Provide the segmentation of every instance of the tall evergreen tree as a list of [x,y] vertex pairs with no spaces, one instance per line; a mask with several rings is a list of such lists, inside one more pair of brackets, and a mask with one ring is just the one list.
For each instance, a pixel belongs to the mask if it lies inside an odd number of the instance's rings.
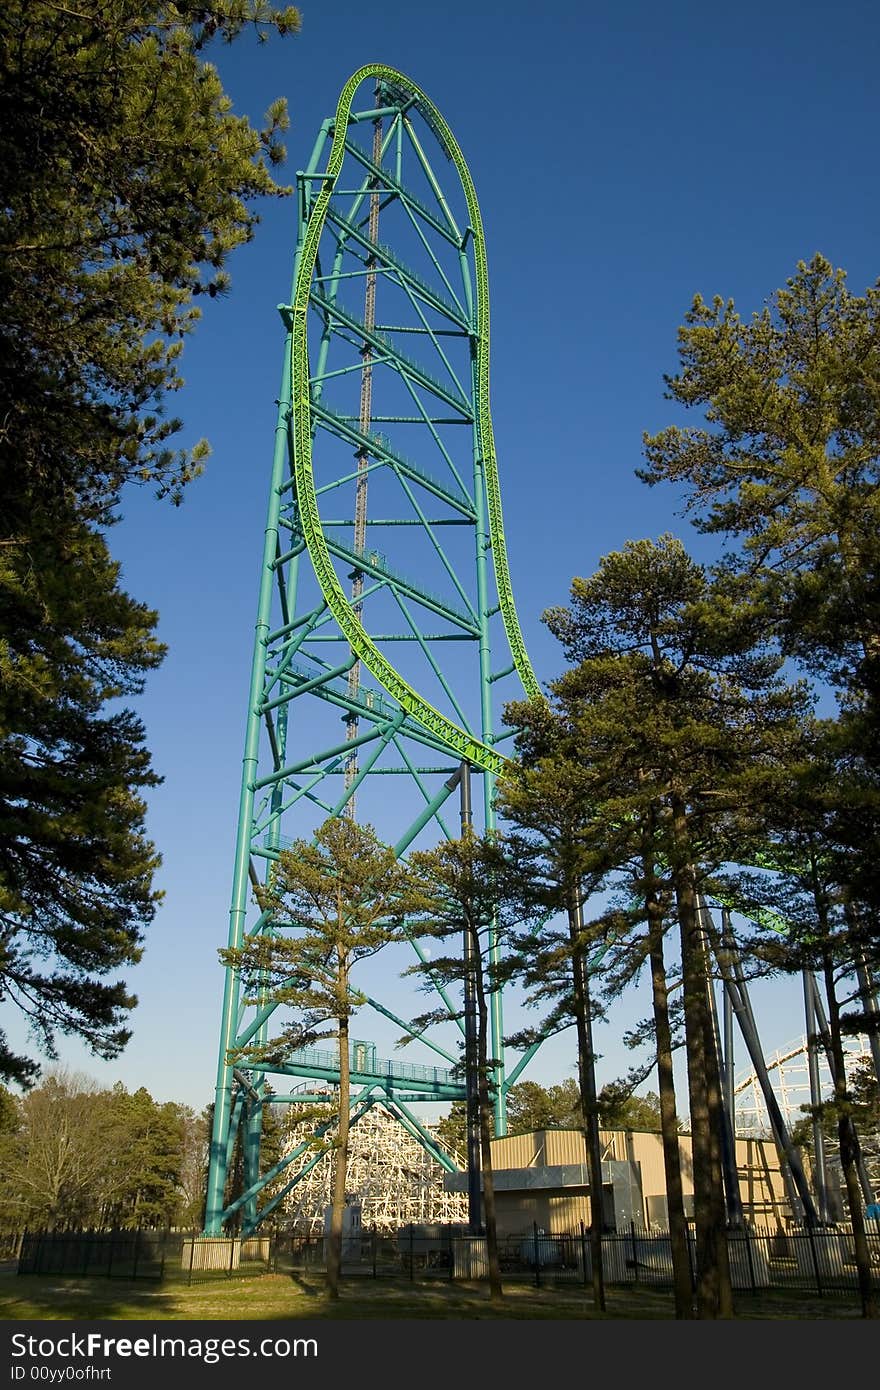
[[[130,1036],[124,1022],[136,1001],[116,972],[137,961],[158,898],[151,885],[159,857],[144,833],[144,790],[156,784],[139,719],[115,703],[136,696],[164,653],[154,634],[156,614],[124,593],[106,539],[126,484],[149,485],[176,502],[208,453],[204,441],[188,451],[172,447],[181,422],[165,410],[167,398],[182,385],[177,359],[199,317],[197,298],[213,299],[226,289],[228,254],[254,234],[257,198],[284,193],[269,171],[284,154],[278,137],[288,120],[283,102],[273,105],[262,133],[234,114],[216,71],[203,57],[211,40],[233,40],[247,29],[288,33],[298,29],[298,14],[258,0],[177,1],[87,0],[67,8],[42,0],[10,0],[0,8],[0,682],[0,999],[24,1010],[40,1050],[52,1058],[57,1033],[74,1033],[105,1059],[117,1055]],[[0,1033],[0,1075],[30,1085],[40,1068]]]
[[106,1157],[106,1165],[100,1198],[101,1224],[108,1227],[141,1228],[169,1224],[179,1216],[181,1208],[181,1177],[184,1141],[184,1129],[180,1108],[172,1102],[158,1104],[144,1087],[130,1093],[119,1083],[103,1096],[101,1131]]
[[[518,829],[512,837],[525,894],[539,911],[538,923],[519,936],[511,967],[521,972],[533,999],[555,1000],[546,1029],[575,1022],[578,1046],[580,1097],[592,1191],[601,1193],[600,1104],[596,1089],[591,1023],[597,992],[590,980],[589,957],[602,958],[602,989],[610,995],[624,986],[610,981],[608,942],[622,933],[620,912],[584,930],[582,899],[600,888],[611,871],[617,872],[641,846],[649,857],[650,835],[638,818],[652,815],[651,804],[635,813],[631,804],[617,820],[608,815],[608,797],[614,795],[613,765],[585,756],[578,716],[559,702],[538,701],[509,706],[505,715],[517,729],[518,760],[499,786],[499,808]],[[657,1063],[661,1095],[662,1125],[677,1317],[692,1316],[690,1257],[684,1212],[662,936],[665,927],[654,880],[640,884],[649,921]],[[604,1306],[601,1200],[592,1200],[591,1243],[594,1297],[598,1308]],[[623,983],[627,983],[644,958],[644,950],[636,951],[636,966],[625,970]],[[566,927],[561,932],[550,914],[556,909],[564,912]],[[605,938],[597,953],[595,935]]]
[[865,1174],[856,1119],[858,1110],[845,1063],[846,1034],[861,1031],[865,1021],[864,1005],[848,1013],[845,1006],[858,992],[856,962],[869,935],[862,914],[854,910],[849,894],[849,853],[838,853],[834,834],[836,802],[840,793],[833,780],[833,764],[823,759],[824,725],[806,725],[799,745],[800,765],[791,764],[791,783],[774,803],[761,868],[727,880],[733,901],[755,924],[748,953],[767,963],[773,972],[808,973],[821,981],[828,1018],[823,1038],[833,1082],[833,1098],[821,1108],[834,1118],[839,1159],[851,1225],[864,1316],[877,1317],[880,1311],[871,1268],[864,1213],[873,1192],[861,1190]]
[[[450,840],[433,850],[412,852],[409,863],[426,891],[423,934],[446,944],[446,952],[411,968],[411,972],[428,976],[427,990],[453,983],[461,985],[463,1000],[458,1017],[471,1019],[476,1057],[464,1056],[465,1071],[473,1062],[476,1086],[469,1099],[468,1125],[478,1124],[482,1192],[490,1297],[495,1304],[503,1298],[498,1242],[491,1146],[493,1130],[493,1100],[497,1060],[490,1053],[489,1009],[491,996],[502,984],[496,968],[496,953],[521,911],[518,885],[510,878],[500,836],[478,835],[468,828],[462,838]],[[413,1032],[450,1019],[448,1007],[428,1011],[413,1022]]]
[[686,487],[687,507],[700,530],[729,537],[741,545],[728,558],[763,607],[765,624],[814,678],[830,682],[841,697],[838,776],[846,785],[848,807],[841,811],[855,854],[853,890],[869,903],[875,920],[880,896],[880,540],[880,281],[859,297],[848,290],[845,273],[817,254],[794,274],[749,321],[741,318],[732,301],[716,296],[711,304],[696,296],[679,332],[680,371],[666,379],[670,398],[703,415],[704,424],[683,428],[674,425],[644,439],[647,465],[640,475],[651,484],[667,480]]
[[243,1063],[282,1062],[291,1052],[324,1039],[335,1039],[339,1062],[338,1109],[334,1139],[335,1171],[327,1266],[330,1296],[339,1296],[350,1121],[350,1020],[362,1001],[351,979],[354,967],[389,944],[405,938],[407,918],[425,907],[419,879],[376,836],[373,828],[348,818],[333,818],[321,825],[313,843],[300,840],[281,852],[261,899],[269,925],[265,932],[249,937],[241,948],[221,951],[224,963],[242,972],[245,987],[264,1006],[272,1004],[291,1010],[290,1020],[266,1043],[242,1049],[239,1056]]
[[551,1011],[538,1029],[526,1030],[511,1041],[533,1045],[539,1036],[574,1024],[577,1041],[578,1080],[591,1194],[590,1238],[594,1300],[598,1310],[605,1307],[602,1239],[604,1216],[593,1028],[597,1005],[591,978],[591,956],[595,951],[597,926],[583,922],[583,901],[599,887],[616,862],[617,840],[605,823],[598,835],[594,809],[597,796],[595,769],[585,767],[577,755],[577,741],[570,724],[543,701],[508,708],[505,715],[517,728],[518,760],[499,784],[497,800],[501,815],[518,829],[507,840],[509,856],[532,919],[513,939],[508,969],[522,977],[532,1003],[551,1001]]
[[85,0],[69,9],[44,0],[8,0],[0,14],[0,387],[5,408],[0,457],[7,496],[4,519],[19,547],[29,543],[35,518],[74,502],[87,520],[106,519],[124,481],[148,482],[174,496],[198,468],[204,445],[193,455],[170,448],[181,421],[163,415],[162,399],[182,384],[177,365],[183,340],[200,318],[194,297],[220,295],[228,286],[226,263],[231,250],[251,237],[258,218],[250,205],[260,196],[281,194],[269,171],[284,155],[278,136],[288,122],[284,102],[274,103],[262,133],[233,113],[216,69],[203,58],[212,41],[233,41],[245,30],[292,32],[300,25],[296,9],[280,10],[263,0],[146,0]]
[[602,770],[605,790],[595,812],[614,835],[624,826],[651,827],[653,860],[666,866],[678,916],[695,1178],[699,1315],[728,1316],[731,1308],[721,1167],[722,1110],[713,1023],[707,1000],[708,961],[697,896],[707,872],[748,851],[768,788],[783,772],[783,752],[800,715],[803,695],[777,680],[778,659],[759,645],[760,626],[753,607],[742,604],[689,557],[680,543],[667,535],[658,542],[629,542],[622,552],[605,557],[594,577],[573,581],[571,607],[550,610],[545,619],[574,665],[550,689],[579,735],[581,761]]

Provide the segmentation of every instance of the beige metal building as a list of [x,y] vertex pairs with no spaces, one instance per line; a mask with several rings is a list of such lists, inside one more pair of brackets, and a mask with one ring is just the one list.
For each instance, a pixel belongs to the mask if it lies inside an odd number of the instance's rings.
[[[499,1235],[510,1236],[533,1232],[534,1226],[549,1234],[575,1233],[591,1222],[590,1188],[583,1131],[549,1129],[496,1139],[491,1142]],[[667,1228],[666,1188],[661,1139],[658,1133],[602,1130],[601,1136],[606,1224],[620,1231],[630,1229],[630,1222],[646,1230]],[[737,1138],[735,1150],[745,1219],[759,1228],[785,1229],[793,1218],[776,1147],[769,1139]],[[690,1135],[678,1137],[686,1215],[693,1215],[693,1173]],[[447,1175],[446,1186],[451,1190],[466,1190],[467,1174]]]

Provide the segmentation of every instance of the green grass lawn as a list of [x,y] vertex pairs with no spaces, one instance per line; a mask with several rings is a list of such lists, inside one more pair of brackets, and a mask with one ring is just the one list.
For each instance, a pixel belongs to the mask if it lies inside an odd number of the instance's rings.
[[[485,1287],[476,1284],[357,1279],[345,1282],[338,1302],[329,1299],[321,1272],[271,1274],[256,1278],[221,1278],[187,1285],[184,1279],[169,1277],[162,1284],[94,1277],[19,1276],[9,1268],[0,1274],[0,1318],[8,1320],[33,1319],[238,1320],[377,1319],[474,1319],[497,1318],[521,1320],[620,1319],[671,1319],[673,1302],[668,1291],[640,1287],[611,1287],[607,1292],[607,1312],[598,1316],[593,1306],[591,1292],[581,1287],[540,1287],[521,1283],[505,1285],[504,1305],[498,1310],[490,1305]],[[736,1296],[736,1317],[745,1319],[812,1320],[858,1318],[861,1312],[856,1298],[837,1297],[823,1301],[807,1293],[774,1290]]]

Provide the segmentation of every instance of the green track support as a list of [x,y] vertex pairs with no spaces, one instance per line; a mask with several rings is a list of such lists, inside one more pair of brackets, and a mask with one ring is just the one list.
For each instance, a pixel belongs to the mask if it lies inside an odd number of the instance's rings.
[[[291,838],[310,836],[328,814],[368,820],[400,855],[458,832],[457,803],[449,801],[451,780],[463,760],[483,777],[482,824],[492,828],[494,781],[506,763],[496,744],[501,703],[541,692],[527,655],[511,589],[489,399],[490,331],[486,244],[474,184],[460,148],[437,107],[408,77],[384,65],[369,65],[352,76],[318,135],[308,166],[297,176],[300,222],[291,295],[279,308],[285,337],[248,704],[228,943],[236,948],[249,932],[273,929],[253,905],[253,889]],[[236,1051],[247,1042],[272,1036],[272,1006],[244,1005],[235,971],[226,970],[204,1229],[215,1235],[236,1219],[253,1231],[280,1203],[263,1190],[279,1173],[259,1175],[260,1125],[269,1092],[293,1103],[302,1093],[287,1078],[333,1083],[339,1072],[332,1055],[292,1055],[278,1068],[247,1066]],[[371,1104],[385,1101],[413,1133],[421,1126],[403,1102],[464,1098],[463,1085],[433,1064],[461,1042],[454,1025],[434,1038],[415,1034],[404,1064],[391,1060],[352,1067]],[[506,1094],[500,996],[492,1016],[497,1132],[504,1133]],[[236,1132],[242,1144],[246,1189],[233,1201],[224,1196]],[[393,1008],[371,998],[375,1018],[402,1022],[398,987]],[[425,1009],[413,993],[412,1014]]]

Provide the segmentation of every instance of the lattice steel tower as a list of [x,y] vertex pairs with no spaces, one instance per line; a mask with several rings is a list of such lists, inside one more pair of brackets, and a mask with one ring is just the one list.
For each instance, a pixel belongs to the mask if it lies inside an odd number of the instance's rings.
[[[489,304],[485,240],[473,182],[459,146],[437,108],[410,79],[383,65],[356,71],[343,90],[334,116],[323,122],[307,169],[298,175],[299,229],[291,300],[279,308],[286,335],[260,584],[228,938],[231,947],[272,926],[252,903],[253,892],[290,836],[308,837],[326,817],[350,815],[370,823],[400,854],[459,833],[457,800],[444,809],[464,765],[483,778],[479,823],[491,828],[494,779],[503,766],[500,701],[540,693],[524,647],[510,584],[489,403]],[[274,1102],[283,1101],[291,1077],[334,1084],[339,1057],[310,1048],[292,1056],[284,1066],[236,1065],[235,1049],[268,1038],[271,1007],[246,1006],[235,971],[226,971],[206,1220],[206,1231],[219,1234],[240,1209],[245,1230],[252,1230],[284,1199],[277,1182],[291,1156],[259,1176],[261,1112],[270,1072]],[[415,1044],[428,1063],[383,1061],[371,1043],[352,1043],[353,1121],[380,1098],[429,1149],[436,1148],[409,1106],[417,1101],[463,1099],[464,1087],[449,1071],[457,1056],[433,1037],[420,1033]],[[224,1186],[236,1133],[242,1137],[246,1191],[224,1207]],[[507,1074],[500,1060],[496,1078],[496,1130],[504,1132],[504,1096],[530,1054]],[[501,997],[494,996],[492,1055],[503,1059]],[[407,1020],[370,995],[368,1005],[407,1032]]]

